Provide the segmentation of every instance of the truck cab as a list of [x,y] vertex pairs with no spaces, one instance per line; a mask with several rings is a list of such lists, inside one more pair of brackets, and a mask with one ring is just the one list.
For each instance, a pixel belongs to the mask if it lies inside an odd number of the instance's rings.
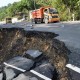
[[44,22],[47,23],[55,22],[59,22],[60,20],[58,12],[55,8],[45,8],[44,11]]

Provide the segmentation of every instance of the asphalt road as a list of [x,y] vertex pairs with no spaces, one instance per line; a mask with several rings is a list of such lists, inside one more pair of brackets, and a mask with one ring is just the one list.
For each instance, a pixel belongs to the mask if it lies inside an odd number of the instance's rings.
[[43,25],[45,24],[41,25],[43,24],[39,25],[36,25],[35,29],[41,31],[39,30],[43,31],[41,30],[57,33],[55,34],[59,34],[59,36],[55,37],[61,41],[63,41],[71,52],[68,56],[69,56],[69,63],[68,67],[70,70],[71,75],[73,80],[80,80],[80,23],[78,22],[79,23],[71,22],[69,23],[58,23]]
[[[67,22],[63,23],[57,23],[43,24],[32,24],[29,22],[30,23],[26,22],[19,22],[21,23],[9,24],[5,25],[1,25],[0,27],[3,26],[1,27],[6,27],[10,28],[13,27],[17,27],[24,28],[26,30],[33,30],[44,31],[53,32],[57,34],[58,34],[60,35],[56,37],[58,40],[59,38],[59,40],[64,42],[71,52],[68,56],[69,56],[69,64],[71,64],[70,71],[72,72],[70,72],[74,80],[80,80],[80,22],[73,22],[65,23]],[[73,65],[75,66],[72,66]]]
[[41,30],[42,31],[43,30],[56,33],[57,34],[59,34],[59,36],[55,37],[61,41],[63,41],[66,45],[71,51],[71,54],[69,55],[70,59],[70,62],[69,63],[74,65],[78,67],[80,67],[80,23],[56,23],[52,24],[43,25],[45,24],[42,25],[42,23],[40,28],[40,25],[36,25],[35,29],[40,31]]

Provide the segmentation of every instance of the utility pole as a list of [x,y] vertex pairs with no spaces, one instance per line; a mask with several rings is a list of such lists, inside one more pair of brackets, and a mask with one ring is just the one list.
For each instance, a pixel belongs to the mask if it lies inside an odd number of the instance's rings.
[[68,20],[70,21],[71,16],[70,15],[70,8],[68,8],[68,13],[69,15]]
[[72,15],[72,16],[74,22],[74,12]]
[[[79,14],[80,14],[80,3],[78,3],[79,10]],[[79,15],[79,20],[80,20],[80,16]]]
[[35,0],[34,1],[34,9],[36,9],[36,7]]

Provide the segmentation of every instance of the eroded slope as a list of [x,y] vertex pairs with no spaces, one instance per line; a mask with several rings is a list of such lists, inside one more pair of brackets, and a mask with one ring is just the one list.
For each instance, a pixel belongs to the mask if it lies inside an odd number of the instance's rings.
[[41,51],[46,55],[44,56],[47,56],[51,64],[53,64],[56,68],[58,74],[57,78],[59,79],[57,80],[70,80],[69,72],[67,68],[65,67],[68,61],[68,59],[67,55],[70,51],[67,48],[64,43],[54,38],[59,35],[56,34],[47,32],[31,31],[24,31],[23,29],[13,28],[9,29],[5,28],[6,29],[0,29],[0,60],[1,64],[2,62],[7,60],[15,56],[19,55],[23,56],[21,55],[24,55],[24,52],[29,49],[37,49]]

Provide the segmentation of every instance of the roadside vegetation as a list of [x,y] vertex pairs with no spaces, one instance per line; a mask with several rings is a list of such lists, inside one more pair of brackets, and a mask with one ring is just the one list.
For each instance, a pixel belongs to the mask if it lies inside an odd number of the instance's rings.
[[22,13],[26,14],[28,16],[30,10],[38,9],[39,7],[48,6],[54,7],[58,10],[61,20],[65,20],[64,21],[68,20],[72,20],[72,16],[74,15],[75,20],[79,20],[80,18],[80,14],[79,16],[80,12],[80,0],[67,0],[69,1],[61,0],[22,0],[19,2],[15,2],[12,4],[8,4],[8,6],[1,7],[0,10],[0,22],[2,20],[6,17],[13,17],[17,15],[17,14],[21,12]]

